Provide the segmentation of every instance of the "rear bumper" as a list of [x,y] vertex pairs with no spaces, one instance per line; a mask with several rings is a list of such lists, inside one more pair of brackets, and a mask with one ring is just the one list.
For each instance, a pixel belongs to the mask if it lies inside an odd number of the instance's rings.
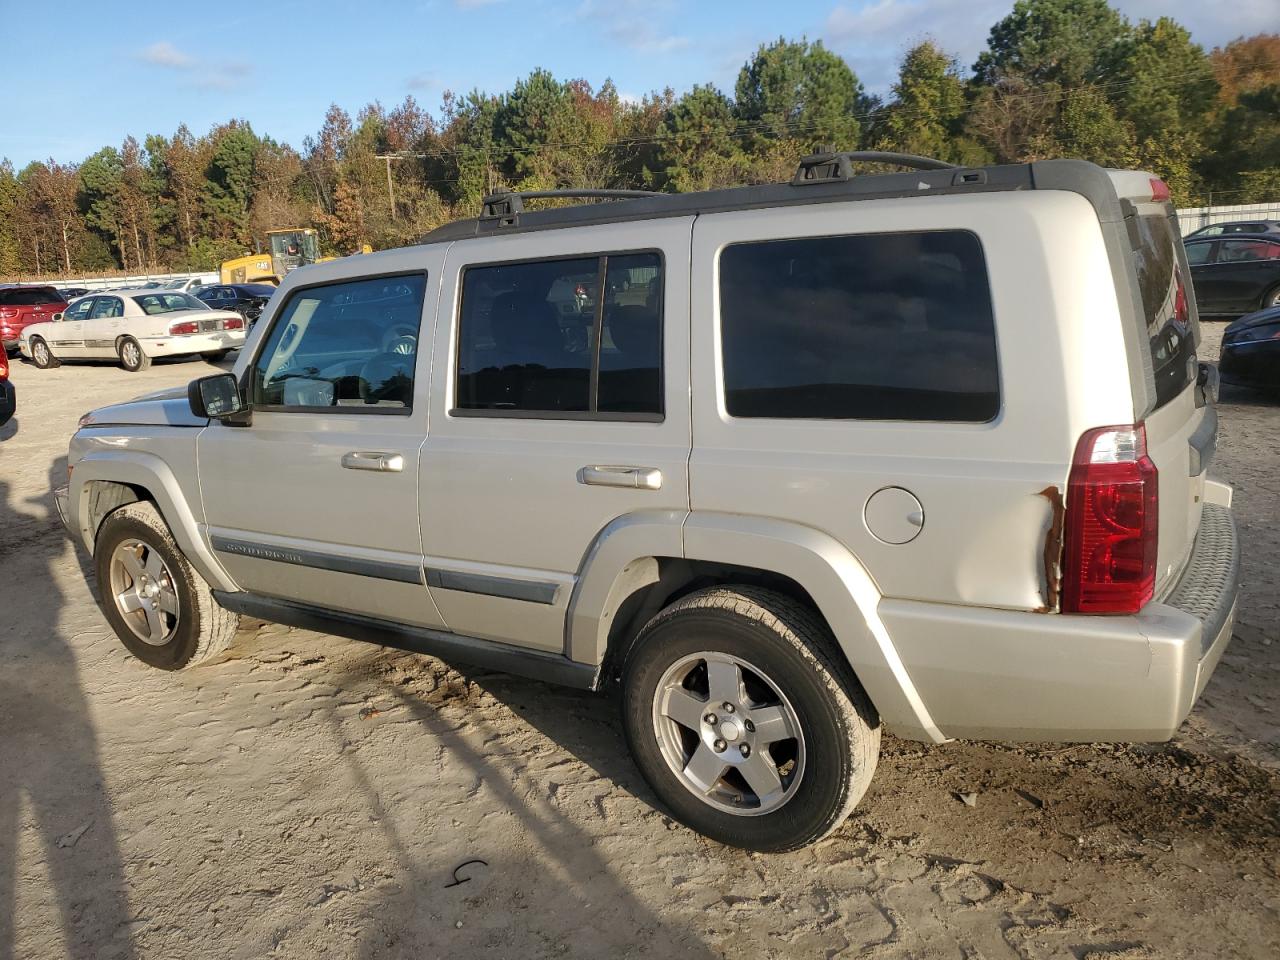
[[243,346],[246,336],[242,329],[237,331],[220,331],[198,334],[149,338],[142,341],[144,350],[151,357],[218,352],[224,350],[237,349]]
[[938,728],[948,737],[1001,740],[1078,741],[1164,741],[1173,736],[1201,694],[1231,637],[1238,589],[1239,555],[1234,520],[1228,506],[1205,502],[1199,534],[1185,572],[1169,595],[1133,616],[1113,617],[1037,614],[887,600],[880,604],[880,614],[908,673]]

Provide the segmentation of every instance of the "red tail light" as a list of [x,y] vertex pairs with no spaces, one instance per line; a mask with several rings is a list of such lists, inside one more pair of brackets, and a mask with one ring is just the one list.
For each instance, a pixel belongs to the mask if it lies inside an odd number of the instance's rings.
[[0,381],[9,377],[9,365],[7,355],[4,350],[0,350]]
[[1168,201],[1171,199],[1169,187],[1162,179],[1156,178],[1150,178],[1151,198],[1153,202]]
[[1158,480],[1156,467],[1147,454],[1145,428],[1142,424],[1098,428],[1084,433],[1077,446],[1069,478],[1066,505],[1062,611],[1066,613],[1107,614],[1135,613],[1151,600],[1154,592],[1158,538]]
[[224,330],[235,330],[242,329],[244,325],[244,322],[242,318],[237,317],[235,318],[229,318],[224,321],[223,326]]
[[194,321],[175,322],[169,326],[169,333],[173,335],[186,335],[198,333],[199,326],[198,322]]

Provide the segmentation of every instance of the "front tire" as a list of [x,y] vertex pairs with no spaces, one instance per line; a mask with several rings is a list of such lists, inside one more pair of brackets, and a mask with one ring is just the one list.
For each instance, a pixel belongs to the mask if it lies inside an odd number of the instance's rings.
[[145,664],[165,670],[179,670],[204,662],[225,650],[234,639],[239,617],[217,605],[207,583],[194,571],[178,547],[155,505],[138,501],[115,510],[102,523],[95,543],[93,559],[100,603],[107,620],[125,647]]
[[151,358],[147,356],[136,339],[129,337],[125,337],[120,341],[118,352],[122,367],[128,372],[139,372],[148,369],[151,364]]
[[32,337],[30,344],[33,364],[39,369],[50,369],[60,366],[60,361],[55,358],[47,344],[41,337]]
[[623,720],[631,751],[645,779],[678,820],[695,830],[724,844],[764,852],[784,852],[813,843],[837,829],[865,793],[878,760],[880,728],[868,700],[843,660],[828,629],[810,608],[773,591],[746,586],[708,589],[683,598],[659,613],[642,629],[628,655],[623,670]]

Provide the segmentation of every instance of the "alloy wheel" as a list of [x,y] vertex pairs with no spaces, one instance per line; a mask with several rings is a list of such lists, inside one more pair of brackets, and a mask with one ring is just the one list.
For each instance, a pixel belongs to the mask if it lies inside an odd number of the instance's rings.
[[720,810],[742,816],[758,816],[774,812],[794,797],[805,768],[805,741],[796,712],[778,686],[761,669],[740,658],[717,652],[701,652],[681,658],[666,671],[655,690],[652,717],[661,753],[680,783],[699,799]]
[[112,599],[123,620],[138,639],[153,646],[162,646],[173,638],[180,620],[180,606],[171,571],[158,551],[142,540],[132,538],[121,541],[110,557],[109,576]]

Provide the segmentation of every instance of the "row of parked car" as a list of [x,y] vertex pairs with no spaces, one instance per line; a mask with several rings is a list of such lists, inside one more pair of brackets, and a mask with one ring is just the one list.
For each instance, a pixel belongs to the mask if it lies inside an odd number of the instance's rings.
[[56,366],[64,359],[118,359],[126,371],[144,370],[154,357],[186,354],[216,357],[239,346],[276,288],[263,284],[200,284],[192,278],[161,285],[111,291],[85,292],[73,297],[74,290],[59,290],[51,286],[15,285],[0,287],[0,335],[6,354],[16,350],[42,368]]

